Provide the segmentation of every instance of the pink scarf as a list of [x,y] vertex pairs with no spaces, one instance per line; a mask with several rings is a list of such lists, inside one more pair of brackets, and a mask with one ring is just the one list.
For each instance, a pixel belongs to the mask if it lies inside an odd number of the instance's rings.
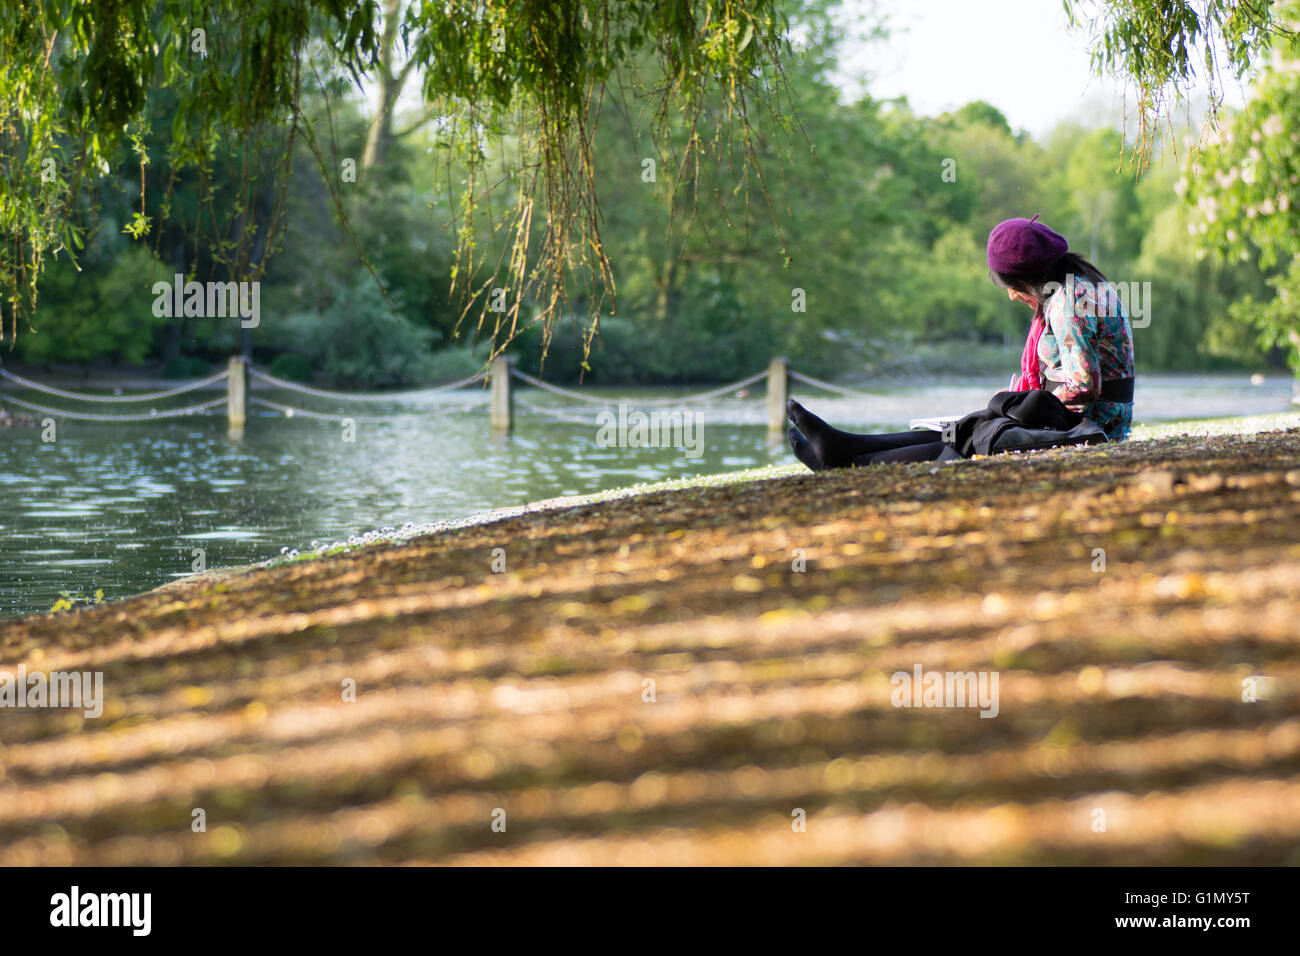
[[1016,390],[1025,391],[1042,388],[1038,350],[1039,341],[1045,329],[1045,319],[1041,308],[1034,315],[1022,355],[1020,378]]

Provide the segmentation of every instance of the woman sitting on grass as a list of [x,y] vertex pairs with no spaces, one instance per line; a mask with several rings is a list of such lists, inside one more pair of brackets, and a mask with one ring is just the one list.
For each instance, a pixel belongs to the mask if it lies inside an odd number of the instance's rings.
[[857,434],[836,430],[792,399],[788,402],[787,413],[794,426],[787,434],[796,457],[813,471],[881,463],[944,460],[1005,451],[1127,439],[1132,425],[1134,354],[1129,320],[1116,292],[1097,268],[1069,249],[1067,240],[1035,218],[1006,220],[994,228],[988,239],[987,259],[993,281],[1034,312],[1017,379],[1013,379],[1012,391],[995,394],[987,409],[965,417],[944,433],[923,429],[884,434]]

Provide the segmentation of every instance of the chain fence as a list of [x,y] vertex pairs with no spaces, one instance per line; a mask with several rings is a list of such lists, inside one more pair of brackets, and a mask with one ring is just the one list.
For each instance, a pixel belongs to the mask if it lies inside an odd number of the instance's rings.
[[[657,399],[637,399],[636,404],[640,406],[663,407],[690,403],[705,400],[739,390],[766,378],[769,373],[765,370],[746,378],[708,391],[685,396]],[[522,381],[539,389],[573,399],[593,404],[609,405],[612,400],[608,397],[593,396],[556,386],[516,369],[512,369],[512,374]]]
[[568,423],[590,427],[594,425],[594,421],[579,417],[570,412],[560,409],[535,404],[521,398],[515,398],[515,403],[522,409],[528,412]]
[[[70,400],[93,404],[110,405],[155,401],[208,388],[229,378],[228,370],[198,380],[160,391],[125,394],[103,394],[71,391],[31,380],[0,367],[0,378],[36,392]],[[20,399],[8,394],[0,393],[0,401],[28,411],[64,419],[97,422],[129,423],[207,414],[219,406],[227,405],[228,400],[226,396],[176,409],[153,409],[135,414],[113,414],[56,408]]]
[[407,412],[400,415],[380,416],[364,416],[353,414],[335,414],[319,412],[312,410],[283,405],[257,396],[250,396],[248,400],[249,404],[267,408],[282,413],[287,419],[299,416],[315,420],[324,420],[340,423],[346,422],[365,423],[385,423],[401,417],[442,417],[463,412],[473,408],[482,407],[481,403],[414,412]]
[[792,379],[811,386],[854,398],[869,400],[874,397],[865,393],[846,388],[791,370],[787,374]]
[[151,401],[169,397],[208,387],[229,377],[229,371],[225,370],[207,378],[162,391],[148,393],[116,394],[109,395],[72,392],[29,380],[0,367],[0,377],[12,381],[22,387],[59,397],[88,402],[111,404]]
[[[607,408],[621,401],[641,407],[666,408],[709,401],[730,395],[747,399],[746,388],[770,377],[768,370],[701,392],[676,397],[624,399],[610,396],[596,396],[549,383],[510,366],[510,375],[535,389],[592,406],[599,405]],[[385,393],[346,392],[322,389],[283,379],[249,365],[247,369],[248,378],[271,387],[315,398],[343,402],[401,403],[466,388],[490,378],[487,370],[440,386]],[[40,383],[0,368],[0,378],[26,389],[74,401],[103,404],[139,403],[170,398],[213,386],[231,378],[228,369],[202,379],[160,391],[128,394],[98,394],[71,391]],[[246,399],[248,405],[263,408],[283,416],[335,422],[380,423],[407,416],[444,417],[486,407],[485,401],[411,410],[387,416],[362,416],[290,406],[251,393]],[[102,413],[54,408],[30,402],[0,391],[0,401],[23,409],[67,419],[103,422],[134,422],[207,414],[230,401],[230,395],[176,409],[153,410],[135,415]],[[513,395],[510,402],[529,413],[588,427],[594,423],[575,414],[575,410],[543,405]],[[872,396],[791,370],[787,371],[791,380],[841,395],[867,400]]]
[[438,386],[398,392],[377,393],[340,392],[315,388],[273,376],[250,366],[249,371],[250,378],[258,379],[272,386],[316,397],[339,400],[351,401],[392,402],[409,400],[416,397],[442,393],[480,382],[487,377],[487,372],[481,372],[461,380]]
[[0,400],[31,411],[66,419],[99,422],[138,422],[194,415],[202,415],[219,406],[225,406],[228,400],[224,396],[207,402],[178,409],[172,409],[160,411],[151,409],[148,413],[132,415],[119,415],[70,411],[65,409],[56,409],[18,399],[8,395],[0,394]]

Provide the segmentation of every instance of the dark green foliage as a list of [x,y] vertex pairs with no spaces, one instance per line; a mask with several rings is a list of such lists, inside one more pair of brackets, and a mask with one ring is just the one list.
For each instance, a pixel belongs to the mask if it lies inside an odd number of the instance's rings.
[[354,387],[374,387],[420,384],[430,378],[430,346],[435,337],[433,331],[415,325],[403,318],[400,311],[393,310],[369,275],[364,273],[353,281],[330,286],[331,301],[321,309],[285,316],[274,327],[274,337],[278,345],[305,357],[338,385]]
[[181,355],[168,359],[164,364],[162,372],[164,378],[181,379],[203,376],[211,373],[211,363],[201,358]]
[[676,309],[661,321],[647,315],[618,315],[601,319],[599,340],[593,345],[587,370],[583,368],[581,342],[584,329],[579,321],[569,316],[557,324],[554,339],[543,364],[538,329],[521,338],[518,362],[522,369],[551,381],[599,384],[673,385],[742,379],[765,367],[776,349],[776,336],[760,317],[746,311],[734,288],[726,283],[695,279],[689,281]]
[[169,279],[168,270],[143,250],[109,234],[104,242],[95,242],[80,261],[81,270],[65,255],[50,264],[41,279],[41,309],[32,322],[32,329],[18,340],[16,353],[22,360],[37,363],[79,361],[102,359],[140,365],[154,353],[156,330],[167,320],[153,316],[152,282]]
[[308,383],[313,380],[313,366],[311,361],[304,355],[294,352],[286,352],[276,357],[269,367],[270,374],[287,380]]

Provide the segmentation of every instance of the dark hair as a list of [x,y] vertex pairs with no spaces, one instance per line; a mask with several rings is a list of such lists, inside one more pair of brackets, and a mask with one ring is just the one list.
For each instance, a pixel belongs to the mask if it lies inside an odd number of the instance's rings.
[[1108,281],[1098,269],[1078,253],[1068,252],[1053,267],[1040,274],[1017,275],[990,271],[990,276],[995,284],[1004,289],[1011,289],[1035,297],[1041,306],[1056,289],[1065,285],[1068,276],[1082,277],[1097,286]]

